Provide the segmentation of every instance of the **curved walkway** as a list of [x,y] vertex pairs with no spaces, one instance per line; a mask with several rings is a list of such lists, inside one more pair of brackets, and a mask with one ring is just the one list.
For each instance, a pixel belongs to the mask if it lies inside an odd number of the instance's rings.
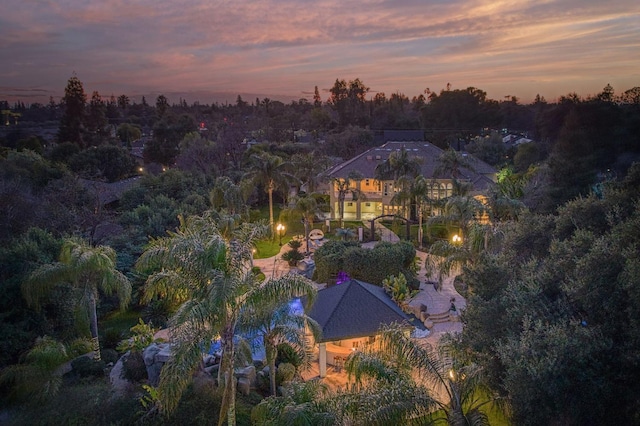
[[[453,298],[458,313],[466,308],[466,301],[456,290],[453,284],[454,276],[447,277],[443,280],[442,287],[439,291],[435,289],[432,283],[438,278],[426,275],[425,262],[429,254],[422,251],[416,251],[416,255],[420,258],[420,270],[417,275],[420,282],[420,291],[409,303],[409,305],[418,307],[422,304],[426,305],[428,314],[438,314],[448,312],[451,306],[451,301]],[[259,259],[254,259],[254,265],[259,267],[267,278],[277,278],[287,273],[290,268],[287,263],[281,259],[281,255],[289,249],[286,243],[281,249],[278,255],[269,258]],[[462,331],[462,323],[458,321],[435,322],[429,335],[423,339],[431,344],[436,344],[442,335],[446,333],[456,333]],[[398,236],[380,223],[376,222],[376,232],[380,234],[381,240],[394,242],[401,241]],[[364,242],[361,247],[373,248],[379,241]]]

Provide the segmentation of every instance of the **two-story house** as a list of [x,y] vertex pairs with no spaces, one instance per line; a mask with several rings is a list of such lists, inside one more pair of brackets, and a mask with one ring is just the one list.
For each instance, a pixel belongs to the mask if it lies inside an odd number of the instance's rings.
[[[443,171],[439,159],[445,151],[426,141],[390,141],[378,147],[372,148],[365,152],[328,170],[327,175],[332,182],[329,188],[332,218],[339,219],[339,193],[342,188],[345,195],[344,202],[344,220],[367,220],[384,214],[401,214],[399,207],[390,202],[400,188],[395,188],[393,180],[378,181],[375,177],[376,168],[388,159],[391,153],[406,150],[409,156],[419,158],[420,174],[429,180],[429,198],[442,199],[451,196],[453,191],[453,172]],[[479,196],[496,183],[496,172],[494,168],[469,154],[461,154],[472,168],[461,167],[455,171],[457,181],[468,182],[473,186],[472,195]],[[361,179],[349,179],[353,172],[359,173]],[[344,191],[347,180],[350,188],[358,191]],[[437,214],[437,210],[425,214],[430,215]]]

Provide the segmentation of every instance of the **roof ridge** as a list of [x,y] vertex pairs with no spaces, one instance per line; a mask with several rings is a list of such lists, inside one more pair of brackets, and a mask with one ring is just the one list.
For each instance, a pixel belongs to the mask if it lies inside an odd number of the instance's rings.
[[397,313],[396,308],[400,311],[402,311],[400,307],[396,305],[390,297],[384,299],[371,290],[374,288],[383,290],[385,295],[387,294],[383,287],[370,283],[368,283],[355,279],[352,280],[360,284],[361,287],[374,297],[384,303],[387,308]]

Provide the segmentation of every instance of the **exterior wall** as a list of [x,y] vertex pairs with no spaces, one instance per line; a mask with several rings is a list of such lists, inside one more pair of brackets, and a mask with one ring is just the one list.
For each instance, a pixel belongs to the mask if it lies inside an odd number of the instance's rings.
[[[400,189],[395,187],[393,181],[378,181],[372,178],[366,178],[359,182],[356,182],[355,187],[361,191],[362,195],[355,200],[351,193],[346,194],[344,205],[344,220],[369,220],[384,214],[403,214],[402,209],[398,206],[392,205],[391,201]],[[428,196],[435,200],[446,198],[451,196],[453,191],[453,184],[451,180],[445,179],[433,180]],[[331,219],[339,219],[339,210],[338,194],[335,184],[330,190]],[[434,216],[442,213],[437,209],[430,209],[425,206],[424,212],[426,216]]]

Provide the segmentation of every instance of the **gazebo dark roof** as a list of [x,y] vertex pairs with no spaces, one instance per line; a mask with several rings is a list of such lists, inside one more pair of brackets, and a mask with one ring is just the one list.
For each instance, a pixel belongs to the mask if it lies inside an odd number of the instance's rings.
[[317,297],[308,314],[312,318],[317,321],[322,329],[322,336],[319,342],[323,342],[376,335],[382,324],[404,323],[409,327],[409,318],[391,299],[385,292],[383,288],[357,280],[352,279],[346,282],[318,291]]

